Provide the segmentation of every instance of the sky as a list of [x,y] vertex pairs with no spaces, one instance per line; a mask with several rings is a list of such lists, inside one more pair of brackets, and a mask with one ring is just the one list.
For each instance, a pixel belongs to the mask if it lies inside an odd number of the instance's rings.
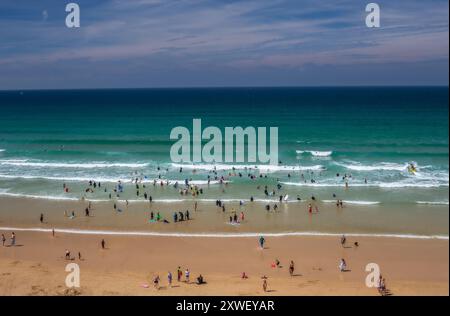
[[[423,85],[448,85],[449,71],[449,0],[341,0],[150,0],[0,0],[0,90],[43,89],[117,88],[286,86]],[[381,28],[368,28],[365,23],[366,15],[365,6],[372,1],[376,2],[381,8]],[[71,2],[77,3],[81,11],[81,28],[67,28],[65,6]]]

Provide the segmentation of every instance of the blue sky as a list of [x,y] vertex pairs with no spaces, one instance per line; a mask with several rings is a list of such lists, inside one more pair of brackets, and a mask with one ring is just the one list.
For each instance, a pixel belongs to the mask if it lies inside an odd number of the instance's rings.
[[449,0],[403,0],[375,1],[381,6],[381,29],[370,29],[365,26],[365,5],[372,1],[300,0],[173,0],[74,0],[81,7],[81,28],[71,30],[65,26],[65,5],[72,1],[52,0],[1,0],[0,5],[0,89],[104,88],[226,86],[312,86],[345,85],[448,85],[449,49]]

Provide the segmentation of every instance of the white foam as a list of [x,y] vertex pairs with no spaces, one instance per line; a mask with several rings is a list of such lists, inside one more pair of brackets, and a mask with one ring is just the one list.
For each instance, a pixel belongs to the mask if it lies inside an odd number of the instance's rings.
[[[75,182],[87,182],[89,181],[94,180],[92,177],[59,177],[45,176],[41,176],[35,175],[37,176],[19,175],[8,175],[0,174],[0,178],[11,179],[22,179],[33,180],[37,179],[50,180],[58,181]],[[121,179],[107,178],[95,178],[95,182],[96,181],[98,182],[109,183],[116,183]],[[130,180],[122,180],[122,182],[132,182],[131,178]]]
[[[26,194],[20,193],[11,193],[0,189],[0,196],[33,199],[51,200],[68,201],[80,201],[83,199],[81,198],[61,196],[37,195]],[[153,199],[152,202],[155,203],[179,203],[188,202],[215,203],[218,199],[192,199],[188,198],[170,199],[166,199]],[[111,202],[111,201],[135,203],[149,203],[149,201],[144,199],[114,199],[116,198],[108,199],[94,199],[86,197],[85,196],[84,201],[99,202]],[[240,203],[238,202],[251,203],[249,199],[220,199],[224,203]],[[254,199],[253,203],[279,203],[279,199]],[[289,201],[284,201],[281,203],[299,203],[304,201],[291,200]]]
[[265,165],[242,165],[220,164],[179,164],[173,163],[172,167],[176,168],[180,168],[192,170],[219,171],[229,171],[234,169],[237,170],[257,170],[263,172],[277,172],[281,171],[285,172],[292,171],[321,170],[325,169],[322,165],[304,166],[293,166]]
[[434,205],[449,205],[449,201],[416,201],[417,204],[421,204]]
[[[0,178],[11,179],[19,179],[34,180],[39,179],[56,181],[75,182],[85,182],[94,181],[104,183],[117,183],[120,181],[123,183],[130,183],[135,182],[135,178],[129,177],[128,179],[118,178],[91,177],[63,177],[43,176],[35,175],[37,176],[19,175],[8,175],[0,174]],[[184,186],[185,180],[158,179],[146,179],[138,180],[139,183],[152,183],[156,181],[158,185],[161,181],[166,185],[168,180],[170,186],[178,182],[180,186]],[[207,185],[208,181],[206,180],[193,180],[188,182],[189,184],[196,185]],[[220,184],[221,182],[217,180],[210,180],[209,184],[213,185]],[[231,181],[221,181],[224,183],[228,183]]]
[[[381,203],[378,201],[361,201],[343,200],[342,202],[346,204],[355,205],[377,205]],[[321,202],[326,203],[336,203],[336,200],[324,200]]]
[[[210,180],[208,183],[208,180],[188,180],[188,184],[193,185],[200,185],[215,184],[228,183],[231,181],[225,181],[227,180],[222,181],[216,180]],[[156,183],[160,183],[162,180],[164,184],[166,184],[168,180],[170,186],[178,182],[179,185],[182,186],[185,184],[185,180],[176,180],[158,179],[154,179],[158,182]],[[141,182],[154,182],[154,180],[144,180]]]
[[[393,182],[389,183],[385,182],[371,182],[367,184],[363,183],[349,183],[349,187],[363,187],[394,188],[429,188],[448,187],[450,183],[419,183],[403,182]],[[310,187],[345,187],[345,183],[328,183],[292,182],[281,182],[282,184],[291,186]]]
[[408,164],[403,164],[393,163],[383,162],[378,164],[372,165],[362,165],[356,162],[348,164],[339,163],[335,162],[336,165],[343,167],[350,170],[359,171],[392,171],[406,171],[408,167]]
[[7,150],[4,149],[0,149],[0,152],[5,152]]
[[333,151],[314,151],[306,150],[304,151],[300,150],[296,150],[296,153],[299,154],[309,153],[310,154],[313,156],[318,157],[328,157],[332,155],[333,153]]
[[0,160],[0,165],[16,166],[23,167],[51,168],[72,168],[83,169],[106,168],[143,168],[149,166],[149,163],[113,163],[103,162],[81,163],[65,163],[57,162],[59,163],[51,162],[34,162],[15,160]]
[[82,200],[80,199],[71,197],[57,196],[45,196],[33,195],[16,193],[2,192],[0,192],[0,196],[14,197],[23,198],[36,199],[55,200],[59,200],[64,201],[68,200],[73,201]]
[[[261,236],[268,237],[312,237],[316,236],[331,237],[340,237],[344,235],[348,237],[365,237],[388,238],[419,239],[428,239],[449,240],[449,237],[444,235],[426,235],[404,234],[379,234],[357,233],[334,233],[312,232],[286,232],[274,233],[266,232],[244,233],[188,233],[166,232],[132,231],[118,231],[96,230],[87,230],[55,228],[55,233],[60,233],[86,235],[140,236],[159,237],[172,237],[195,238],[257,238]],[[51,233],[53,229],[38,228],[0,227],[0,231],[12,231],[35,232],[40,232]]]

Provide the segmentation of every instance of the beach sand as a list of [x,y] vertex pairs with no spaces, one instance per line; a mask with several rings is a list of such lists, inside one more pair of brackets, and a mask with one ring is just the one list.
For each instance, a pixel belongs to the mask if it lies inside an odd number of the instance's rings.
[[[379,295],[376,289],[366,287],[365,280],[368,273],[364,270],[368,263],[377,263],[392,295],[449,295],[449,240],[369,237],[359,238],[348,238],[348,248],[341,247],[339,238],[318,236],[284,237],[266,238],[266,250],[259,249],[257,238],[221,238],[117,236],[83,235],[57,233],[55,237],[46,232],[26,232],[18,231],[16,247],[0,247],[0,295],[216,295]],[[81,287],[75,291],[69,291],[65,286],[65,267],[70,261],[80,265]],[[176,268],[191,269],[191,282],[201,273],[207,282],[204,286],[176,281]],[[338,272],[338,260],[345,257],[350,272]],[[81,252],[83,260],[68,261],[63,258],[67,248],[75,258]],[[152,286],[152,280],[155,275],[161,276],[161,289],[157,290]],[[263,293],[261,278],[265,274],[268,278],[269,292]],[[166,275],[169,270],[174,276],[173,288],[168,288]],[[288,275],[289,260],[294,260],[296,267],[294,276]],[[280,260],[282,268],[270,267],[276,259]],[[250,278],[244,280],[239,277],[244,270]],[[101,249],[100,242],[104,237],[107,249]],[[1,231],[8,239],[11,231]],[[360,246],[356,248],[352,243],[357,240]],[[148,284],[150,288],[143,288],[142,284]]]

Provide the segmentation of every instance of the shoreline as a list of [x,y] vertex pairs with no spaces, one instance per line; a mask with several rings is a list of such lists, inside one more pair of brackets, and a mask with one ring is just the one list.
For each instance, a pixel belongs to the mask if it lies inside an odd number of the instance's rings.
[[[107,198],[102,199],[94,198],[54,196],[43,196],[37,195],[16,193],[0,192],[0,198],[12,198],[31,199],[49,201],[58,201],[62,202],[66,201],[103,203],[115,201],[119,203],[123,203],[127,201],[134,204],[148,204],[150,201],[143,199],[105,199]],[[198,199],[192,198],[180,198],[176,199],[170,198],[154,198],[152,203],[183,203],[187,202],[214,203],[217,199],[209,198],[202,198]],[[245,203],[280,203],[279,199],[263,199],[259,198],[252,201],[247,198],[240,199],[236,198],[221,198],[221,202],[231,202],[238,203],[241,201]],[[387,205],[384,203],[379,201],[351,200],[342,200],[343,203],[349,205],[365,206],[382,205]],[[415,205],[446,206],[448,206],[450,202],[442,200],[444,201],[413,201],[404,204]],[[308,203],[308,200],[288,200],[281,203],[299,203]],[[318,201],[323,204],[335,204],[336,200],[328,200],[323,200]]]
[[0,231],[16,231],[31,232],[52,233],[50,232],[79,235],[97,235],[120,236],[135,236],[158,237],[167,237],[206,238],[255,238],[263,235],[266,237],[323,237],[339,237],[343,235],[350,237],[383,238],[413,239],[424,240],[449,240],[449,236],[437,235],[424,235],[402,234],[379,234],[357,233],[344,233],[308,232],[283,232],[279,233],[265,232],[222,233],[191,233],[138,231],[118,231],[102,230],[80,229],[54,228],[22,227],[0,227]]

